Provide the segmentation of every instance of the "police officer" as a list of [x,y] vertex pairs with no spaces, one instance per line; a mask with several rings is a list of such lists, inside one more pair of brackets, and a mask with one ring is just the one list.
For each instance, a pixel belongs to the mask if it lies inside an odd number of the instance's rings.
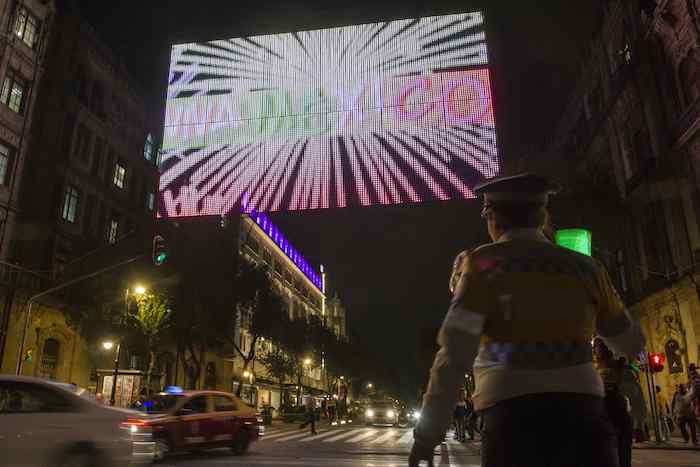
[[615,436],[605,410],[603,383],[592,362],[591,340],[594,334],[602,337],[608,346],[619,354],[636,355],[643,349],[644,340],[616,292],[605,269],[595,259],[552,244],[543,231],[548,215],[546,209],[549,197],[558,189],[545,178],[530,174],[495,179],[475,188],[475,192],[484,197],[483,217],[493,242],[461,256],[452,303],[438,335],[439,350],[434,361],[419,423],[415,430],[409,465],[413,467],[426,460],[431,466],[434,449],[443,439],[465,374],[473,371],[476,386],[473,398],[475,408],[482,417],[482,465],[486,467],[538,467],[547,466],[618,467]]

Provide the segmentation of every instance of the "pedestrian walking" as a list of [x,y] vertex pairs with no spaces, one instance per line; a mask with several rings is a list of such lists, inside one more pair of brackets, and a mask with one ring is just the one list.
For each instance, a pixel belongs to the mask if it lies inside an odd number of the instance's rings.
[[617,452],[620,467],[631,467],[632,453],[632,448],[634,437],[632,407],[629,399],[620,388],[620,384],[624,377],[624,362],[615,359],[613,353],[604,343],[601,339],[594,339],[594,359],[605,388],[605,402],[606,412],[615,431]]
[[414,431],[414,442],[408,466],[415,467],[425,460],[431,466],[434,447],[439,444],[448,426],[464,375],[473,371],[475,380],[474,405],[483,421],[481,454],[483,467],[530,467],[553,466],[618,467],[615,433],[606,413],[603,383],[592,362],[591,337],[596,333],[619,355],[636,355],[643,349],[644,340],[617,293],[604,267],[592,258],[552,244],[543,233],[548,197],[556,188],[543,177],[528,174],[493,180],[475,188],[475,192],[484,196],[483,216],[493,243],[477,248],[463,257],[459,277],[451,304],[438,335],[439,350],[432,367],[420,421]]
[[698,445],[696,418],[692,401],[693,401],[694,394],[686,389],[686,385],[680,384],[678,386],[672,402],[672,407],[673,413],[680,430],[685,443],[692,441],[693,445]]
[[312,435],[317,435],[316,426],[316,416],[315,403],[312,397],[308,397],[306,405],[306,413],[307,421],[301,424],[299,428],[302,429],[306,428],[306,426],[310,425]]
[[669,423],[670,417],[670,408],[667,400],[663,394],[660,387],[656,385],[655,389],[656,393],[656,404],[658,412],[661,439],[664,441],[669,441],[671,437],[671,427]]
[[456,406],[453,414],[454,418],[455,428],[455,439],[461,442],[465,442],[465,427],[467,414],[467,410],[466,395],[464,389],[460,389]]
[[467,397],[466,402],[466,408],[467,412],[465,426],[469,441],[473,441],[475,438],[475,429],[477,422],[477,418],[473,403],[471,397]]

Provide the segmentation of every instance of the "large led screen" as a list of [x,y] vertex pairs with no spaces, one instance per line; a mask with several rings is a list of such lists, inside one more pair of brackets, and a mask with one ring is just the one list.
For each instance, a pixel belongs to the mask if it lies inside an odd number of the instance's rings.
[[177,45],[172,48],[161,164],[159,216],[166,217],[226,214],[241,207],[261,212],[336,208],[473,198],[472,186],[498,174],[499,165],[483,14],[473,13],[420,18],[336,28]]

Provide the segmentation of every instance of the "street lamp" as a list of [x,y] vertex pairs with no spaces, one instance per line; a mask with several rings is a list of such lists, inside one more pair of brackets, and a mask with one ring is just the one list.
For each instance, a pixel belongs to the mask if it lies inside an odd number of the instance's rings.
[[[116,353],[114,363],[113,377],[110,401],[111,406],[115,406],[115,400],[117,380],[119,373],[119,366],[121,354],[121,343],[117,343]],[[143,285],[137,284],[134,288],[133,294],[137,296],[143,296],[147,291]],[[128,287],[125,291],[125,309],[124,318],[129,315],[129,298],[130,292]],[[110,342],[104,342],[103,346],[106,350],[110,350],[114,344]]]
[[309,366],[312,362],[310,358],[306,358],[303,363],[304,363],[305,366]]
[[372,383],[368,383],[367,386],[368,389],[372,389],[373,388],[373,384]]
[[[110,405],[113,406],[115,405],[116,384],[119,370],[119,365],[121,345],[120,342],[117,342],[116,347],[114,362],[113,378],[111,391],[110,398]],[[113,349],[115,345],[113,341],[105,341],[101,344],[103,348],[108,351]]]

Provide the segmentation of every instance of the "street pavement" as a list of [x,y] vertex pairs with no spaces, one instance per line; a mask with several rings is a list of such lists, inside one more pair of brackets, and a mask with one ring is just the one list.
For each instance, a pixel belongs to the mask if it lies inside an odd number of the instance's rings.
[[[330,427],[326,424],[318,424],[318,435],[311,435],[308,428],[300,431],[296,426],[285,425],[269,427],[263,439],[253,444],[248,455],[241,457],[232,456],[228,450],[214,450],[202,453],[173,456],[160,465],[178,467],[211,466],[221,466],[298,467],[303,466],[314,467],[318,466],[345,467],[395,467],[407,465],[407,459],[413,440],[411,428],[367,427],[360,425]],[[450,439],[445,445],[437,448],[435,452],[435,465],[455,467],[476,467],[480,465],[478,454],[466,445]]]
[[[325,424],[318,424],[318,435],[311,435],[308,430],[299,430],[296,426],[280,425],[268,428],[264,437],[252,446],[248,455],[236,458],[226,449],[174,456],[159,465],[177,467],[212,466],[307,467],[398,467],[407,465],[407,457],[413,441],[411,428],[366,427],[361,425],[330,427]],[[700,451],[687,451],[636,449],[633,453],[633,467],[697,467],[700,463]],[[435,465],[445,467],[480,467],[479,443],[460,443],[453,440],[450,434],[446,443],[435,450]]]

